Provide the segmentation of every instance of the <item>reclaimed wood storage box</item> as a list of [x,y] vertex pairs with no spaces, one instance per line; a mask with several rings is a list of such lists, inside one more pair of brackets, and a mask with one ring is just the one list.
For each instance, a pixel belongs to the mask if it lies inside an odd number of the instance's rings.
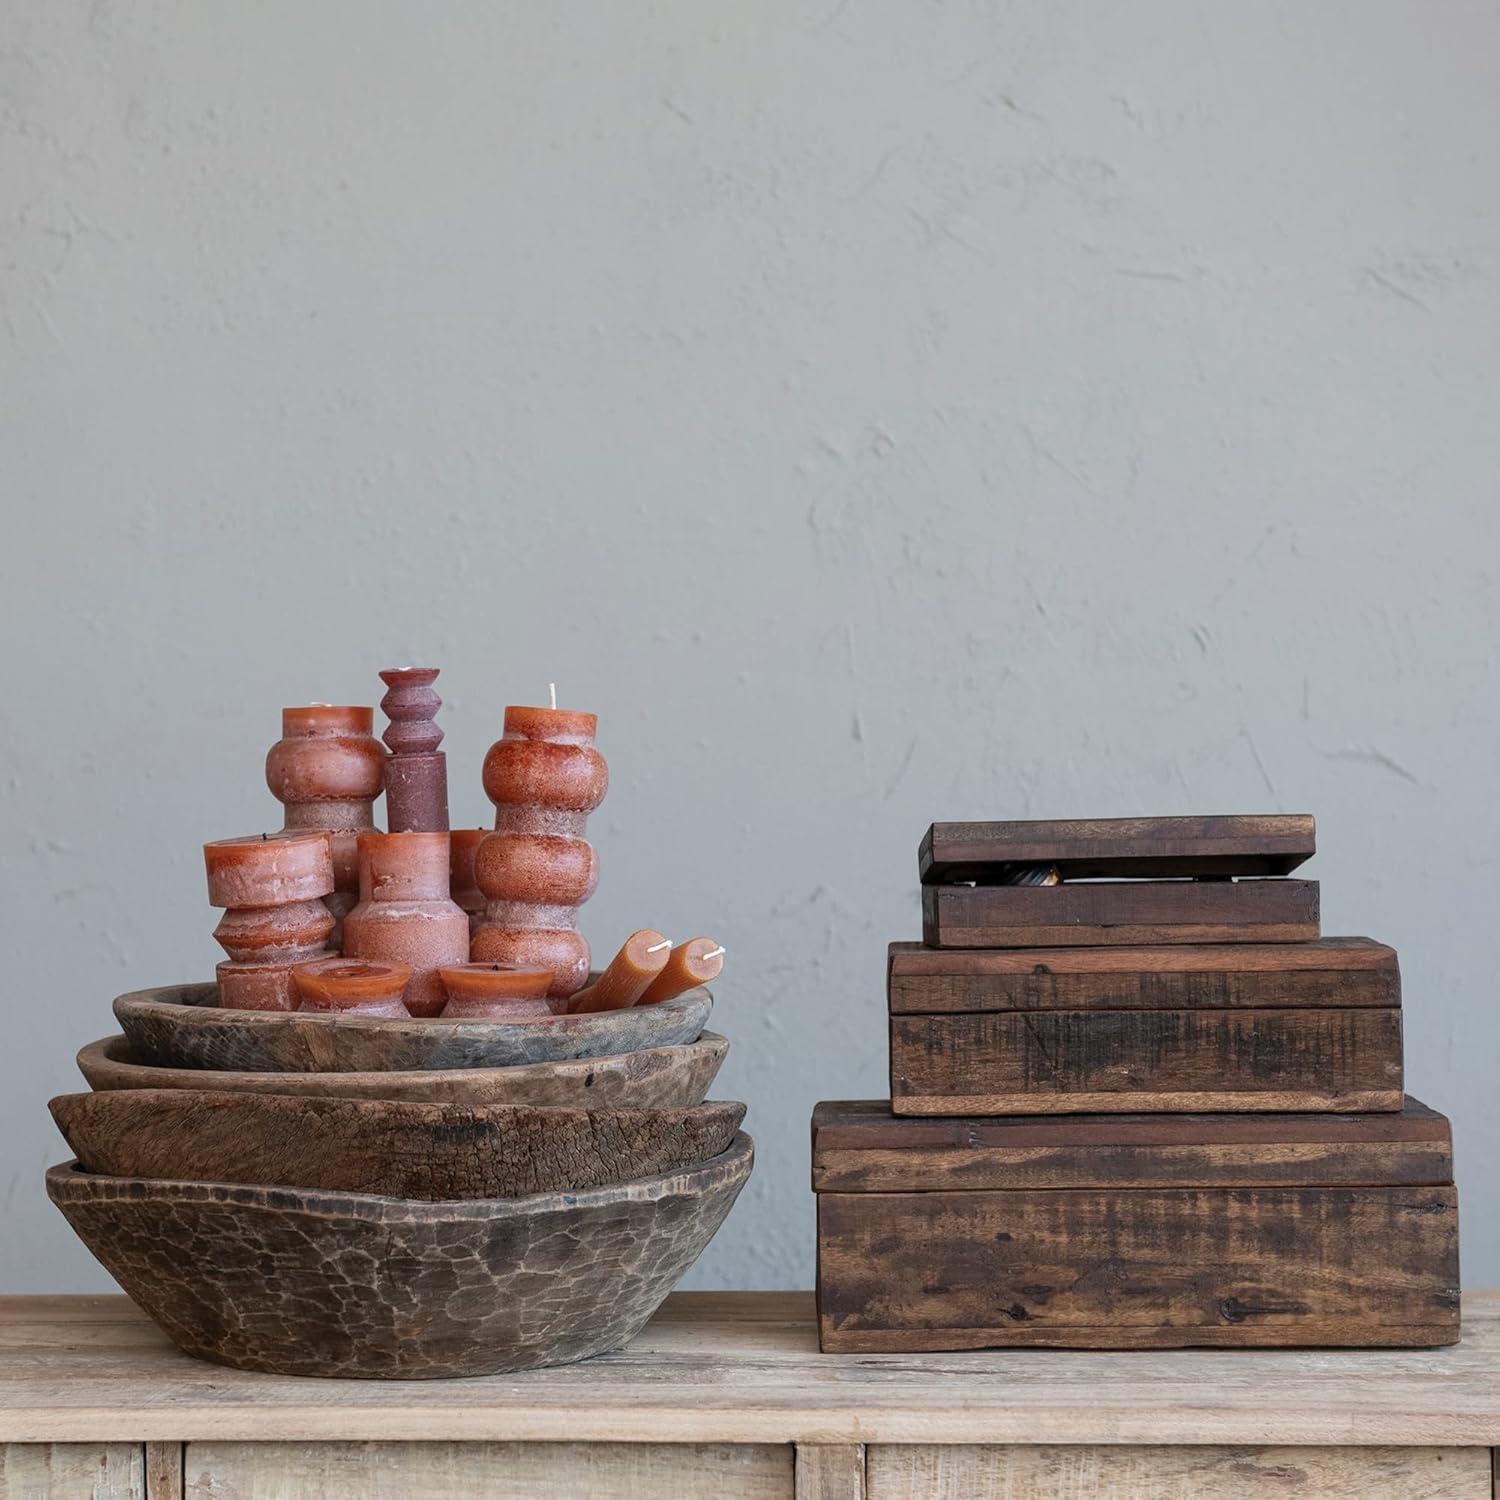
[[1432,1346],[1454,1343],[1459,1333],[1457,1210],[1448,1120],[1412,1099],[1399,1112],[1380,1114],[1142,1114],[904,1120],[884,1102],[819,1104],[813,1116],[813,1185],[818,1201],[818,1299],[821,1348],[829,1352],[941,1351],[1010,1346],[1161,1348],[1192,1346]]
[[1111,1111],[1386,1111],[1403,1107],[1400,969],[1393,949],[1365,938],[1328,938],[1309,943],[966,951],[895,942],[889,947],[890,1088],[894,1113],[910,1115],[999,1115]]

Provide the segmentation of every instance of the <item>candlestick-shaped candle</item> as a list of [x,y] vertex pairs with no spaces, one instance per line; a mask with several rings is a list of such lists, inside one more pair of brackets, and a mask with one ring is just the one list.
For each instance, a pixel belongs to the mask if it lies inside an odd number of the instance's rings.
[[463,1019],[517,1020],[528,1019],[549,1019],[556,1013],[547,993],[554,977],[550,968],[521,968],[489,963],[468,963],[442,968],[438,975],[448,997],[442,1016],[444,1020]]
[[713,939],[700,937],[674,947],[665,966],[637,1001],[638,1006],[656,1004],[674,998],[692,988],[709,983],[722,972],[725,949]]
[[329,955],[328,940],[335,922],[323,899],[333,891],[334,877],[328,834],[309,832],[222,840],[203,845],[210,903],[226,910],[213,934],[230,958],[216,967],[220,1007],[294,1011],[299,1003],[290,973],[296,965]]
[[303,1012],[382,1018],[410,1018],[402,997],[412,972],[408,965],[379,963],[336,956],[297,966],[291,973]]
[[496,832],[481,843],[476,858],[476,878],[487,899],[486,916],[473,937],[473,960],[554,969],[552,996],[571,996],[585,984],[589,969],[589,946],[577,929],[576,908],[592,895],[598,880],[597,855],[584,836],[588,814],[600,805],[608,789],[607,763],[593,745],[597,720],[591,713],[513,706],[505,710],[504,735],[486,754],[483,771],[484,790],[497,807]]
[[570,1006],[570,1012],[581,1013],[628,1008],[635,1005],[664,970],[669,960],[672,942],[657,931],[646,929],[633,933],[600,977],[576,994]]
[[285,831],[328,830],[334,870],[335,889],[325,900],[336,921],[329,945],[338,950],[342,944],[342,919],[358,900],[357,838],[360,833],[375,830],[373,804],[382,791],[386,753],[372,734],[373,710],[369,707],[316,704],[282,709],[282,737],[268,752],[264,774],[270,791],[285,807]]
[[384,768],[389,832],[447,831],[449,824],[446,755],[438,749],[444,735],[434,718],[443,701],[432,686],[440,670],[435,668],[384,669],[379,675],[388,686],[380,706],[390,721],[382,736],[392,753]]
[[469,918],[449,897],[449,852],[447,832],[367,833],[359,837],[360,901],[343,923],[345,957],[408,965],[412,971],[404,996],[408,1013],[421,1017],[439,1015],[446,1001],[437,970],[467,961],[469,949]]
[[486,903],[485,895],[478,887],[475,866],[476,855],[479,846],[492,830],[481,827],[452,830],[450,837],[450,895],[455,902],[469,914],[471,937],[483,921]]

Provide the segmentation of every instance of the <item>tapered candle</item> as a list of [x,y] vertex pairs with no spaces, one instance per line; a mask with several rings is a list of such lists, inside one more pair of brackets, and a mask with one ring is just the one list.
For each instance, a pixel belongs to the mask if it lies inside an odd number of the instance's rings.
[[700,937],[678,945],[672,949],[665,967],[636,1003],[640,1005],[656,1004],[674,998],[692,988],[709,983],[722,972],[725,949],[713,939]]
[[671,941],[658,932],[647,929],[633,933],[600,977],[577,994],[569,1009],[573,1014],[627,1008],[635,1005],[662,972],[669,960]]
[[334,874],[328,834],[311,832],[298,834],[271,834],[216,841],[203,845],[210,904],[226,909],[213,934],[230,958],[216,967],[221,1007],[292,1011],[298,1003],[290,972],[295,965],[329,955],[327,942],[335,921],[323,900],[334,889]]
[[402,998],[411,974],[410,966],[333,957],[296,966],[292,971],[292,979],[300,1000],[300,1011],[382,1018],[410,1018]]
[[547,995],[554,976],[551,968],[526,968],[489,963],[468,963],[444,967],[437,972],[449,1000],[441,1014],[443,1019],[480,1019],[501,1020],[550,1019],[564,1002],[553,1002]]

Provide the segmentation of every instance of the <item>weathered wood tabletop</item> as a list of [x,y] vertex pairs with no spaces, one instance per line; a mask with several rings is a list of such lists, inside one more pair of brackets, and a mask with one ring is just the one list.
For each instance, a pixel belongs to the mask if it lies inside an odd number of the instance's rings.
[[408,1383],[282,1378],[236,1372],[181,1356],[123,1296],[0,1298],[0,1442],[259,1440],[319,1442],[347,1440],[951,1444],[1211,1444],[1500,1446],[1500,1292],[1467,1294],[1462,1343],[1433,1351],[1193,1351],[1117,1353],[1023,1350],[937,1355],[820,1355],[809,1293],[676,1293],[630,1348],[583,1364],[514,1376]]

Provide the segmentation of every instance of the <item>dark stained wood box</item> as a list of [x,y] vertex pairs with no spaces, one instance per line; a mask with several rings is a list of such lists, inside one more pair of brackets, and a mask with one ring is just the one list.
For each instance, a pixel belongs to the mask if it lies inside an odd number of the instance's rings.
[[1231,942],[1290,943],[1316,939],[1320,933],[1319,885],[1316,881],[1280,878],[1071,881],[1049,886],[927,884],[922,887],[923,939],[928,946],[951,948],[1019,948],[1096,945],[1227,943]]
[[1306,943],[965,951],[894,942],[888,952],[891,1108],[904,1115],[995,1115],[1116,1111],[1392,1111],[1403,1107],[1401,981],[1395,950],[1355,936]]
[[940,1351],[1012,1346],[1132,1349],[1198,1346],[1436,1346],[1459,1337],[1458,1221],[1449,1121],[1412,1099],[1398,1113],[1359,1115],[1115,1115],[981,1119],[902,1119],[883,1102],[819,1104],[813,1115],[813,1184],[818,1204],[818,1297],[821,1348],[830,1352]]

